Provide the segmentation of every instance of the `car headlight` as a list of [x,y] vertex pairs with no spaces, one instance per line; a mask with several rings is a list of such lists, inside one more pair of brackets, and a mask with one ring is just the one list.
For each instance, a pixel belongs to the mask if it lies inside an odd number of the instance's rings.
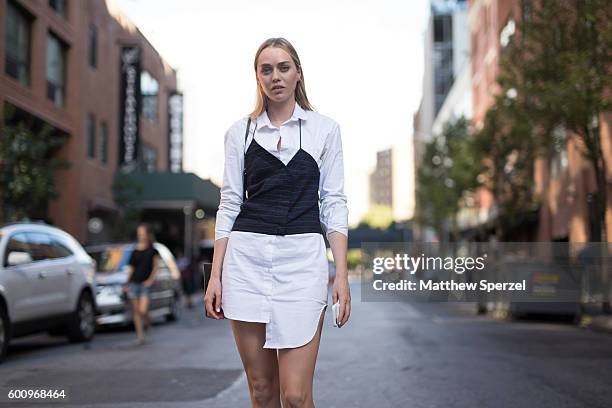
[[97,287],[97,293],[102,296],[121,296],[122,292],[122,288],[121,285],[102,285],[98,284]]

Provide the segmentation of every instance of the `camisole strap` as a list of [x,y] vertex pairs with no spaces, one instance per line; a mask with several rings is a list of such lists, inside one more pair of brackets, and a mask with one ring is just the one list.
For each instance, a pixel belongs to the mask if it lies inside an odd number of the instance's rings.
[[[243,152],[244,152],[244,155],[246,155],[247,145],[248,135],[249,135],[251,119],[249,115],[249,117],[247,123],[245,134],[245,144]],[[257,124],[257,120],[255,123],[255,128],[253,131],[253,140],[254,138],[258,123]]]
[[[247,141],[249,133],[251,121],[251,117],[249,116],[247,123],[245,134],[245,144],[243,152],[244,153],[243,164],[243,202],[245,201],[247,193],[246,186],[246,159]],[[254,138],[257,127],[257,120],[255,123],[255,128],[253,132],[253,140]]]

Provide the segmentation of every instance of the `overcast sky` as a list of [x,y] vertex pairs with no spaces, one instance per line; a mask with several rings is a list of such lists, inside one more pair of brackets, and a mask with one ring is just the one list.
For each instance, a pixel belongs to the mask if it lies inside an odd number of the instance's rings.
[[[368,177],[375,164],[376,152],[396,144],[407,150],[411,144],[412,117],[420,101],[423,60],[423,32],[427,23],[428,0],[312,0],[305,2],[266,0],[114,0],[147,37],[165,59],[178,70],[179,85],[184,94],[185,111],[184,126],[184,169],[220,184],[223,172],[223,136],[230,125],[253,109],[255,97],[254,55],[259,45],[269,37],[285,37],[294,45],[301,59],[308,96],[317,111],[333,118],[340,124],[345,158],[345,191],[348,197],[350,224],[357,223],[368,209]],[[411,163],[405,163],[406,172],[410,171]],[[406,184],[406,195],[412,187]]]

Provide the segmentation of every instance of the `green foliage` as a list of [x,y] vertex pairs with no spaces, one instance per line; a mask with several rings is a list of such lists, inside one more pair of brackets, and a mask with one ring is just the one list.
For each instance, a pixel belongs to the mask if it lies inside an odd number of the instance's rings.
[[[520,160],[533,160],[534,153],[541,154],[553,144],[552,131],[556,126],[563,126],[578,141],[584,155],[591,163],[595,173],[598,187],[599,215],[605,239],[606,172],[607,166],[601,147],[599,115],[611,109],[610,91],[612,87],[612,76],[610,72],[612,65],[612,8],[607,0],[547,0],[531,1],[523,0],[524,10],[530,10],[524,16],[523,21],[507,49],[502,51],[498,81],[501,87],[501,92],[490,112],[481,135],[484,143],[492,143],[492,159],[500,161],[489,178],[495,184],[496,198],[501,198],[505,212],[513,208],[503,185],[505,177],[499,168],[507,164],[508,151],[517,151]],[[519,189],[527,191],[525,181]],[[523,172],[525,178],[529,172],[525,168]],[[511,138],[518,135],[518,142]]]
[[130,239],[138,224],[140,222],[142,210],[138,207],[139,198],[143,190],[143,186],[132,178],[127,173],[118,172],[115,176],[112,187],[114,201],[121,210],[122,213],[118,220],[115,224],[113,230],[113,239],[117,241]]
[[353,270],[354,269],[358,266],[364,261],[363,256],[362,250],[359,248],[352,248],[354,249],[349,249],[347,252],[347,266],[349,270]]
[[40,131],[33,132],[23,124],[21,123],[14,126],[2,126],[0,144],[0,184],[3,188],[0,192],[0,205],[3,210],[0,216],[0,221],[13,221],[25,218],[46,218],[47,200],[59,197],[54,182],[54,176],[57,170],[69,168],[69,161],[54,157],[54,153],[66,143],[66,137],[57,133],[51,126],[45,124]]
[[419,223],[430,226],[436,229],[440,237],[445,236],[445,222],[451,222],[455,237],[457,233],[456,216],[460,208],[461,201],[465,196],[478,187],[478,176],[482,170],[481,158],[474,139],[470,137],[468,121],[463,117],[446,125],[441,135],[436,137],[430,142],[426,144],[423,159],[417,172],[418,187],[417,192],[417,206],[419,210],[417,216]]
[[382,229],[386,229],[390,227],[393,222],[393,212],[391,207],[383,205],[372,205],[369,210],[359,223],[359,226],[367,225],[371,228]]
[[[533,216],[539,204],[539,199],[533,195],[534,162],[537,156],[549,157],[553,145],[558,144],[554,129],[560,127],[570,130],[584,148],[583,153],[592,162],[600,190],[601,208],[605,208],[605,178],[606,164],[602,154],[598,121],[593,119],[611,108],[608,92],[611,88],[612,78],[609,74],[612,63],[612,8],[605,0],[548,0],[530,1],[524,0],[522,4],[525,14],[517,32],[507,48],[500,50],[500,73],[497,79],[500,90],[486,115],[483,128],[476,134],[478,148],[486,166],[483,176],[486,186],[493,192],[499,212],[497,233],[502,239],[506,230],[523,221],[533,221]],[[600,212],[602,221],[604,213]]]
[[475,134],[475,142],[477,146],[478,155],[483,159],[485,169],[481,176],[483,183],[493,194],[499,211],[498,222],[498,235],[502,236],[513,224],[520,224],[523,218],[538,208],[539,202],[534,193],[534,163],[537,147],[537,139],[533,138],[534,131],[532,123],[517,98],[510,98],[503,94],[496,98],[494,103],[487,112],[483,128]]

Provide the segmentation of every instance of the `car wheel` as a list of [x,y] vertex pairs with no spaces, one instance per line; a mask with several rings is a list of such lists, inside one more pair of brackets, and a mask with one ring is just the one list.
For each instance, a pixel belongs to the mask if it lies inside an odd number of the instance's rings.
[[169,307],[170,311],[167,315],[166,317],[167,321],[176,321],[180,319],[182,310],[179,299],[180,299],[178,295],[175,294],[172,298]]
[[77,342],[90,341],[93,337],[95,330],[95,313],[93,300],[90,294],[86,292],[83,292],[80,297],[76,309],[71,318],[68,327],[68,339],[73,342]]
[[0,362],[2,362],[5,356],[8,348],[9,338],[9,333],[10,325],[6,311],[2,305],[0,305]]

